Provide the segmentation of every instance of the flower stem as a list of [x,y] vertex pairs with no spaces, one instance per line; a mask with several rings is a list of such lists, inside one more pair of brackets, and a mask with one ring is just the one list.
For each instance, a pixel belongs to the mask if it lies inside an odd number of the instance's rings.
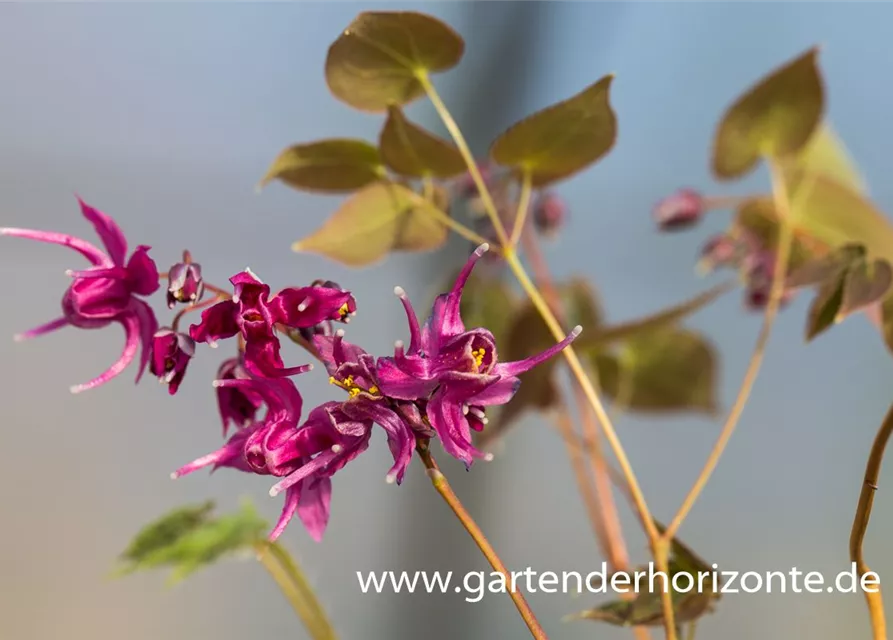
[[411,192],[410,198],[418,204],[425,206],[424,210],[432,215],[435,219],[454,231],[462,237],[477,245],[488,242],[485,238],[473,230],[450,216],[435,205],[433,201],[428,199],[413,192]]
[[204,301],[192,304],[182,309],[176,313],[172,321],[171,328],[175,331],[177,331],[182,318],[189,313],[200,310],[217,303],[226,298],[222,296],[218,295]]
[[[867,464],[849,543],[851,561],[855,563],[860,580],[870,570],[864,559],[862,545],[869,521],[885,449],[893,431],[893,406],[891,406],[875,438]],[[887,640],[886,624],[880,587],[878,584],[876,592],[863,591],[868,606],[873,632],[873,640]]]
[[515,248],[524,231],[528,211],[530,207],[530,201],[532,189],[532,178],[530,170],[525,170],[522,175],[521,186],[516,216],[512,228],[511,236],[509,240],[509,246]]
[[257,558],[274,580],[304,625],[312,640],[336,640],[337,636],[311,586],[290,553],[280,544],[263,541],[256,544]]
[[672,539],[693,506],[717,465],[738,423],[760,369],[771,332],[779,307],[784,287],[793,238],[788,195],[780,167],[775,162],[770,160],[769,165],[772,181],[773,198],[779,224],[779,236],[777,253],[769,299],[764,316],[762,326],[736,399],[727,417],[720,434],[702,470],[664,534],[666,540]]
[[[439,469],[428,448],[427,443],[419,443],[417,450],[419,456],[426,468],[429,477],[434,487],[454,513],[466,530],[471,536],[493,569],[503,575],[508,585],[514,586],[511,575],[479,527],[464,507],[450,486],[446,478]],[[509,594],[531,634],[537,640],[548,640],[547,635],[540,625],[522,593],[514,588],[509,588]]]
[[491,220],[501,245],[505,247],[509,246],[509,238],[504,225],[498,213],[489,190],[484,181],[477,164],[461,131],[431,82],[426,71],[419,71],[416,76],[442,120],[466,163],[471,177],[479,193],[485,209]]

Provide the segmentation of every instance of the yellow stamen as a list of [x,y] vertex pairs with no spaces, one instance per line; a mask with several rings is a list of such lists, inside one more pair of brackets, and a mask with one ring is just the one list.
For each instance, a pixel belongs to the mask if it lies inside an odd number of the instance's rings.
[[480,348],[480,349],[472,351],[472,355],[475,360],[475,366],[479,369],[482,365],[485,354],[486,356],[486,351],[484,348]]
[[379,391],[378,387],[374,385],[368,389],[369,393],[373,394],[377,394]]
[[338,310],[339,315],[342,319],[348,315],[349,313],[349,307],[348,303],[344,303]]

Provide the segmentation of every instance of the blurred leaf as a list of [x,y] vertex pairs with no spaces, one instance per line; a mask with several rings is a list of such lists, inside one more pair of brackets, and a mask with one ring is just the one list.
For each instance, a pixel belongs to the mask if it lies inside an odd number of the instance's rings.
[[716,355],[713,346],[700,334],[686,329],[668,328],[637,335],[626,341],[617,357],[606,354],[596,354],[591,360],[598,373],[599,383],[605,395],[615,402],[621,402],[625,409],[646,412],[686,411],[714,413],[718,410],[716,398]]
[[893,282],[893,270],[888,262],[879,259],[870,263],[865,260],[859,261],[848,269],[844,283],[842,301],[835,320],[839,322],[848,316],[882,300],[888,293]]
[[601,326],[597,331],[584,332],[575,342],[574,346],[579,351],[584,351],[596,352],[605,346],[675,324],[690,315],[696,312],[723,294],[734,288],[734,283],[722,283],[702,293],[687,301],[654,314],[620,324]]
[[[261,518],[250,504],[244,502],[239,512],[214,518],[208,518],[210,506],[190,507],[175,511],[144,529],[121,558],[122,564],[116,575],[126,575],[136,571],[153,569],[166,566],[172,569],[169,580],[171,584],[178,582],[200,568],[210,565],[225,557],[252,548],[263,539],[268,523]],[[142,543],[136,546],[142,550],[136,557],[132,552],[135,544],[141,537],[145,540],[152,540],[151,544]],[[158,536],[157,532],[162,530],[166,531],[166,536]],[[183,526],[183,522],[190,522],[189,526]]]
[[174,510],[159,519],[148,524],[136,535],[122,555],[120,559],[133,563],[140,563],[152,553],[172,545],[180,538],[207,522],[214,507],[214,503],[209,501],[202,504],[185,506]]
[[409,103],[424,94],[424,89],[418,78],[426,73],[444,71],[453,67],[460,61],[464,51],[464,41],[452,28],[435,18],[421,13],[404,11],[400,12],[362,12],[329,48],[325,66],[326,81],[332,93],[339,99],[360,110],[376,112],[383,111],[390,105],[401,105]]
[[[672,542],[669,566],[669,573],[671,581],[671,596],[677,624],[695,620],[712,611],[721,593],[712,591],[712,580],[704,580],[704,591],[698,591],[698,572],[713,572],[712,566],[695,554],[690,548],[674,537]],[[604,622],[618,626],[655,626],[663,624],[663,611],[661,599],[662,580],[655,575],[654,585],[649,584],[647,567],[641,567],[635,570],[646,574],[634,599],[627,601],[614,601],[574,615],[570,619],[583,619]],[[672,588],[672,577],[681,572],[687,572],[695,581],[693,589],[683,593]],[[635,585],[635,572],[629,572],[628,585]],[[661,532],[665,530],[663,526],[655,522]],[[688,586],[688,579],[685,579],[681,586]]]
[[276,178],[293,188],[311,191],[334,192],[344,192],[357,190],[384,177],[385,173],[377,148],[361,139],[331,139],[310,143],[291,146],[284,150],[274,161],[259,185],[264,186]]
[[829,252],[825,255],[805,262],[799,268],[792,270],[786,280],[786,288],[797,288],[822,284],[837,277],[858,261],[864,259],[865,253],[864,245],[856,244],[847,244],[839,247]]
[[869,258],[879,257],[893,263],[893,227],[888,219],[869,200],[841,184],[823,176],[814,175],[798,191],[797,197],[792,200],[792,220],[798,230],[832,247],[854,243],[865,245]]
[[[515,313],[519,302],[518,298],[502,278],[485,277],[473,272],[463,290],[460,311],[467,329],[484,327],[490,330],[496,341],[497,346],[508,340],[509,322]],[[451,289],[456,273],[445,290]]]
[[608,75],[575,96],[540,111],[515,124],[496,139],[491,148],[490,155],[498,164],[531,172],[533,187],[541,187],[568,177],[595,162],[608,152],[616,140],[617,122],[609,101],[609,91],[613,76]]
[[598,329],[603,323],[603,312],[596,295],[590,284],[585,278],[573,277],[559,289],[559,294],[562,299],[565,315],[565,324],[570,327],[581,325],[585,331]]
[[727,179],[739,178],[753,170],[762,156],[781,158],[800,151],[808,141],[821,120],[824,107],[824,92],[817,64],[818,48],[814,48],[768,75],[741,97],[728,109],[719,125],[715,136],[712,163],[713,171],[718,178]]
[[844,287],[845,274],[841,273],[834,279],[820,285],[815,297],[810,305],[807,316],[806,341],[809,342],[832,326],[835,322],[838,313],[841,307]]
[[893,295],[888,295],[881,304],[881,332],[886,346],[891,353],[893,353]]
[[795,197],[802,176],[813,175],[824,176],[863,196],[867,194],[867,185],[845,146],[829,124],[825,122],[818,127],[808,142],[795,157],[783,163],[789,196]]
[[446,242],[448,230],[435,216],[434,206],[404,186],[391,183],[380,182],[368,186],[350,197],[316,232],[294,244],[293,250],[321,254],[349,266],[357,267],[366,266],[378,261],[391,251],[399,250],[414,251],[426,251],[435,249]]
[[382,157],[389,168],[401,175],[419,178],[428,176],[445,179],[464,173],[466,169],[465,162],[461,154],[455,146],[407,120],[401,110],[395,106],[389,106],[388,111],[388,118],[381,133],[379,145]]

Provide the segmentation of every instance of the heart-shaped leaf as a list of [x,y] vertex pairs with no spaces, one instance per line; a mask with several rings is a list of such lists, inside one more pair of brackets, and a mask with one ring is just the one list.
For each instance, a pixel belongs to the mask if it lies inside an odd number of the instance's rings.
[[716,389],[717,366],[715,348],[701,334],[685,329],[669,328],[638,335],[624,343],[619,355],[597,354],[591,359],[598,372],[599,383],[606,396],[632,411],[651,412],[692,411],[713,414],[717,412]]
[[845,281],[845,274],[842,273],[835,278],[823,284],[819,287],[815,297],[811,303],[808,312],[805,339],[809,342],[835,324],[839,312],[842,304]]
[[824,91],[817,63],[818,48],[814,48],[765,77],[740,98],[727,110],[718,127],[714,141],[712,164],[714,174],[721,179],[732,179],[741,177],[753,170],[761,157],[783,158],[799,151],[806,145],[822,118],[824,107]]
[[[760,196],[747,199],[739,205],[735,213],[734,224],[737,232],[744,232],[758,243],[761,248],[768,250],[777,250],[780,234],[780,229],[778,219],[772,199]],[[809,235],[799,233],[795,230],[788,262],[788,273],[797,270],[803,265],[813,259],[814,250],[804,242],[804,237]]]
[[786,280],[786,288],[791,289],[819,285],[838,278],[844,272],[859,261],[863,261],[865,256],[865,249],[863,245],[852,243],[839,247],[820,257],[807,261],[797,268],[791,271]]
[[489,153],[496,163],[530,173],[533,187],[541,187],[570,176],[597,161],[611,149],[617,137],[617,121],[609,100],[609,92],[613,76],[608,75],[575,96],[540,111],[515,124],[495,140]]
[[325,66],[326,81],[332,93],[339,99],[360,110],[375,112],[384,111],[390,105],[401,105],[409,103],[424,94],[425,90],[420,78],[431,72],[440,72],[451,68],[459,62],[464,52],[464,41],[452,28],[435,18],[420,12],[362,12],[329,48]]
[[409,121],[398,107],[392,105],[388,110],[389,115],[380,136],[380,149],[382,157],[389,168],[398,174],[417,178],[432,177],[444,179],[456,176],[466,171],[465,161],[456,147],[450,143],[434,135]]
[[818,175],[824,176],[863,196],[867,195],[867,184],[842,141],[829,124],[825,122],[818,126],[806,145],[793,157],[782,163],[787,183],[788,197],[796,198],[800,181],[803,176]]
[[368,186],[350,197],[315,233],[293,244],[293,250],[320,254],[352,267],[366,266],[378,261],[391,251],[428,251],[438,248],[446,242],[448,230],[435,216],[439,213],[434,206],[406,187],[394,183],[380,182]]
[[845,317],[862,310],[882,300],[888,293],[893,283],[893,271],[890,264],[884,260],[878,259],[871,262],[863,259],[848,269],[844,283],[842,301],[836,317],[837,322],[842,321]]
[[293,188],[321,192],[345,192],[357,190],[386,176],[377,148],[367,142],[357,139],[330,139],[304,144],[291,146],[284,150],[274,161],[259,185],[263,186],[276,178]]

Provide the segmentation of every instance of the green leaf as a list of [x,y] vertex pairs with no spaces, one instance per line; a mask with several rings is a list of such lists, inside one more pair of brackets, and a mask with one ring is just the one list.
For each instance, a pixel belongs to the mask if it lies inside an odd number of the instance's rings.
[[456,176],[466,171],[465,162],[461,154],[455,146],[407,120],[401,110],[395,106],[389,106],[388,111],[388,118],[381,133],[379,145],[382,157],[389,168],[398,174],[417,178],[432,177],[444,179]]
[[[206,505],[177,510],[149,526],[141,532],[121,558],[121,565],[116,575],[126,575],[136,571],[167,567],[171,568],[169,583],[177,583],[195,571],[237,553],[253,548],[263,540],[268,523],[260,517],[250,504],[244,502],[239,512],[214,518],[209,517],[210,506]],[[134,554],[133,549],[138,549],[140,553]],[[165,535],[157,535],[160,530]]]
[[350,197],[315,233],[293,244],[293,250],[320,254],[352,267],[367,266],[378,261],[391,251],[428,251],[438,248],[446,242],[448,230],[435,216],[439,213],[434,206],[406,187],[392,183],[380,182],[368,186]]
[[261,181],[258,187],[262,187],[276,178],[293,188],[321,192],[347,192],[359,189],[386,176],[377,148],[361,139],[330,139],[288,147],[276,158]]
[[[778,219],[772,199],[764,197],[755,197],[747,199],[739,205],[735,213],[734,224],[738,232],[745,231],[757,239],[763,248],[773,250],[777,249],[780,235]],[[788,272],[791,273],[813,258],[813,252],[804,242],[795,231],[788,263]]]
[[678,305],[673,306],[657,313],[627,322],[613,325],[603,325],[595,331],[585,332],[576,340],[574,346],[579,351],[597,352],[607,345],[631,338],[673,325],[704,307],[725,293],[734,288],[734,283],[722,283]]
[[448,70],[459,62],[464,52],[464,41],[451,27],[430,16],[415,12],[362,12],[329,48],[325,66],[326,80],[330,90],[338,99],[360,110],[375,112],[384,111],[390,105],[401,105],[409,103],[424,94],[424,88],[419,79],[429,73]]
[[856,243],[864,245],[870,258],[879,257],[893,263],[893,227],[887,217],[867,198],[840,183],[820,175],[813,175],[809,180],[805,180],[791,204],[792,221],[798,231],[833,248],[846,244]]
[[718,411],[716,396],[717,361],[714,347],[698,333],[686,329],[668,328],[638,335],[626,341],[617,357],[606,354],[595,354],[591,359],[598,373],[599,383],[606,396],[630,410],[644,412],[692,411],[714,414]]
[[815,297],[812,302],[808,311],[805,339],[809,342],[832,326],[835,322],[841,307],[843,297],[845,274],[840,274],[834,279],[820,286]]
[[617,121],[609,101],[609,91],[614,76],[608,75],[575,96],[544,109],[515,124],[495,140],[490,151],[491,158],[499,164],[530,173],[533,187],[542,187],[575,174],[604,156],[613,147],[617,134]]
[[[461,314],[468,329],[482,327],[489,329],[495,338],[497,346],[508,339],[509,322],[516,311],[519,301],[517,296],[503,279],[483,276],[473,272],[467,281],[463,291],[461,303]],[[447,290],[451,289],[456,273],[454,275]]]
[[782,163],[787,183],[789,197],[795,197],[800,178],[804,175],[821,175],[834,181],[863,196],[867,194],[867,184],[842,141],[829,124],[825,122],[818,127],[808,142],[795,157]]
[[735,102],[726,112],[717,129],[714,142],[712,164],[714,174],[721,179],[740,178],[754,169],[761,157],[783,158],[799,151],[806,145],[822,118],[824,107],[824,91],[817,63],[818,49],[814,48],[768,75]]
[[809,260],[790,273],[786,279],[786,288],[798,288],[823,284],[831,280],[835,280],[844,272],[857,262],[863,260],[865,256],[865,247],[860,244],[847,244],[837,248],[820,257]]
[[840,322],[846,317],[880,301],[887,295],[893,283],[893,270],[888,262],[878,259],[870,263],[863,259],[848,269],[844,283],[842,301],[835,321]]

